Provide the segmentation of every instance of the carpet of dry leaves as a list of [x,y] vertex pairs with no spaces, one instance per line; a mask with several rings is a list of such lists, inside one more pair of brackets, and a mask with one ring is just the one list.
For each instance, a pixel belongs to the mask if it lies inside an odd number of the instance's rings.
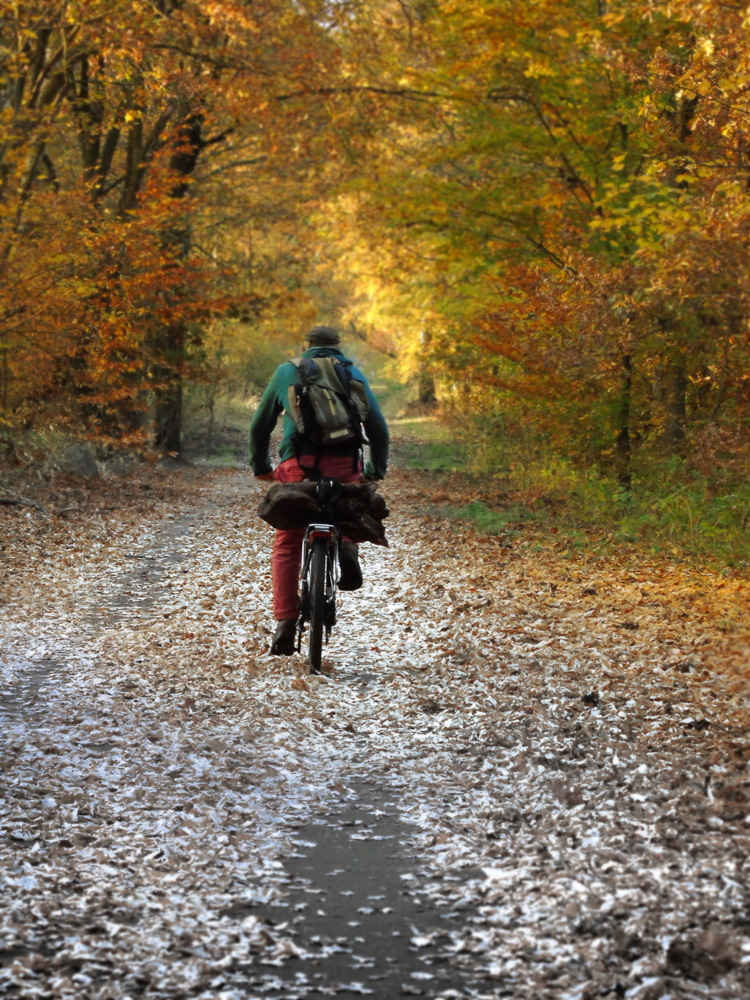
[[[748,583],[672,563],[632,557],[606,560],[520,535],[489,537],[422,512],[440,503],[471,500],[470,488],[458,480],[436,487],[420,473],[395,472],[386,483],[391,549],[364,551],[365,588],[344,596],[323,677],[308,677],[302,657],[270,658],[270,530],[254,516],[263,489],[246,470],[147,471],[86,485],[69,478],[23,493],[31,506],[0,506],[0,995],[27,998],[216,998],[393,995],[361,971],[348,982],[322,987],[311,974],[303,921],[272,926],[251,909],[285,898],[284,857],[299,849],[294,831],[368,778],[395,788],[419,887],[449,918],[411,938],[415,967],[400,987],[404,994],[461,998],[741,998],[750,995],[748,648]],[[316,963],[347,948],[346,942],[317,942]],[[462,986],[443,987],[437,967],[449,967]],[[283,984],[273,975],[290,964],[301,971]]]

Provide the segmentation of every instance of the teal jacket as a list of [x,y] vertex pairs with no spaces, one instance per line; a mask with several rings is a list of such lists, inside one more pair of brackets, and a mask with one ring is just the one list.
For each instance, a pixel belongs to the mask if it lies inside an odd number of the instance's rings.
[[[296,425],[289,410],[288,390],[297,380],[297,368],[292,362],[285,362],[278,367],[263,395],[259,406],[252,419],[250,427],[250,464],[256,476],[272,472],[269,451],[270,437],[279,416],[283,412],[283,435],[279,450],[281,462],[295,456]],[[364,471],[367,478],[380,479],[385,477],[388,459],[389,433],[384,417],[365,377],[339,349],[327,347],[311,347],[303,353],[303,358],[333,357],[350,367],[352,377],[364,383],[370,410],[364,425],[365,433],[370,445],[370,456]]]

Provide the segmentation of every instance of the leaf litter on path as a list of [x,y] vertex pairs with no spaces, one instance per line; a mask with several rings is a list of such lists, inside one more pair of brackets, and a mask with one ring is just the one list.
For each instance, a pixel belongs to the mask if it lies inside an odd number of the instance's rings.
[[[447,917],[434,929],[440,958],[465,978],[456,996],[571,997],[744,997],[750,992],[747,875],[750,823],[746,689],[741,644],[731,648],[721,624],[737,610],[712,576],[652,561],[620,566],[475,532],[417,513],[430,484],[399,472],[388,483],[390,551],[364,549],[365,588],[343,596],[323,678],[307,677],[301,660],[268,657],[271,531],[254,516],[261,489],[246,472],[153,475],[145,502],[137,481],[108,500],[106,483],[79,497],[74,521],[13,509],[1,513],[15,549],[6,548],[0,681],[3,688],[0,991],[22,997],[238,997],[272,989],[271,968],[310,967],[303,923],[274,926],[251,911],[284,899],[290,885],[283,858],[310,849],[295,843],[295,832],[362,781],[386,782],[395,793],[416,864],[406,891],[423,895]],[[428,965],[405,985],[414,995],[433,996]],[[300,978],[295,995],[305,996],[317,986]]]

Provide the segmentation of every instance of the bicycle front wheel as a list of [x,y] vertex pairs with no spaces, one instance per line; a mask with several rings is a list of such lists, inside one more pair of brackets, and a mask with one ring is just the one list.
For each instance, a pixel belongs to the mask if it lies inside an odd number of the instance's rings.
[[324,625],[325,621],[326,592],[327,545],[325,539],[319,538],[314,540],[310,563],[309,600],[310,604],[309,651],[310,673],[319,673],[321,668]]

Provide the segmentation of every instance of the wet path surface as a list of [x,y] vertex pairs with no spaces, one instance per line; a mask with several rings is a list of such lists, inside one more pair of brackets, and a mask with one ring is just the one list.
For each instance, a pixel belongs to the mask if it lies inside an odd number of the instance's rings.
[[5,690],[0,695],[0,717],[8,720],[22,719],[27,711],[39,700],[40,694],[52,677],[65,670],[65,664],[53,658],[41,657],[33,661],[17,658],[11,663],[4,664],[4,672],[6,676]]
[[198,998],[202,1000],[409,995],[457,1000],[515,997],[547,1000],[740,998],[750,995],[749,868],[750,845],[747,722],[741,690],[710,672],[703,633],[682,609],[659,601],[657,572],[647,566],[630,580],[582,579],[568,561],[434,526],[414,513],[419,501],[406,481],[394,480],[391,551],[365,551],[363,592],[345,596],[322,678],[309,678],[302,659],[268,657],[271,535],[253,516],[260,490],[244,473],[187,476],[173,488],[156,479],[142,485],[147,500],[112,514],[97,511],[37,542],[39,563],[3,593],[0,711],[0,994],[26,998]]
[[[370,784],[358,783],[348,789],[348,803],[296,831],[294,844],[298,854],[283,861],[288,878],[283,903],[251,909],[250,913],[291,930],[293,942],[309,957],[285,964],[276,975],[263,975],[254,984],[270,996],[305,996],[311,991],[346,998],[365,995],[386,996],[422,994],[426,987],[437,992],[469,986],[489,992],[493,984],[488,979],[459,973],[434,944],[447,924],[466,919],[469,908],[448,911],[419,890],[425,876],[408,842],[410,830],[398,820],[397,794],[379,791],[374,778]],[[445,878],[459,883],[466,880],[466,874],[450,873]]]

